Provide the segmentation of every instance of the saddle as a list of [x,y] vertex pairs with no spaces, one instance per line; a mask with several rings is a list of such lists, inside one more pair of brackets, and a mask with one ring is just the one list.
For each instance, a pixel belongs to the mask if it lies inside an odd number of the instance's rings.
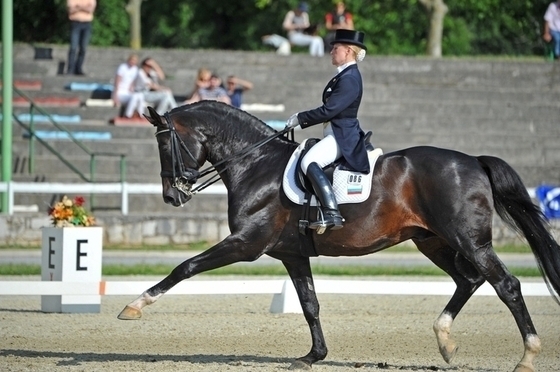
[[[308,226],[310,225],[309,214],[311,206],[318,206],[317,198],[313,194],[313,187],[301,169],[300,165],[302,157],[320,140],[315,138],[304,140],[293,153],[285,169],[283,179],[283,190],[287,197],[293,202],[303,207],[299,223],[300,241],[300,249],[305,256],[317,256]],[[341,163],[336,162],[323,170],[333,185],[333,189],[338,204],[360,203],[366,200],[370,195],[374,165],[377,160],[383,153],[380,148],[374,148],[370,142],[371,132],[367,132],[364,138],[370,164],[370,173],[366,175],[355,171],[344,169]]]
[[[378,157],[383,154],[381,148],[374,148],[370,142],[371,132],[368,132],[364,138],[369,159],[371,172],[367,175],[359,172],[345,169],[341,164],[336,162],[324,169],[325,173],[331,182],[336,198],[338,204],[345,204],[360,203],[366,200],[369,196],[371,189],[371,182],[375,163]],[[317,198],[313,194],[313,190],[309,181],[301,169],[300,164],[302,158],[311,147],[320,140],[312,137],[303,141],[293,153],[285,169],[283,177],[283,191],[290,200],[296,204],[304,206],[307,202],[311,206],[318,206]]]

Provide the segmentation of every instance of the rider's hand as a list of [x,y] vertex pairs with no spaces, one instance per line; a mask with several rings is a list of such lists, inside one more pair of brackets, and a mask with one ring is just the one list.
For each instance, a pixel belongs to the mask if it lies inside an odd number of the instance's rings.
[[286,128],[293,129],[299,126],[300,124],[299,125],[298,113],[295,113],[288,119],[286,124]]

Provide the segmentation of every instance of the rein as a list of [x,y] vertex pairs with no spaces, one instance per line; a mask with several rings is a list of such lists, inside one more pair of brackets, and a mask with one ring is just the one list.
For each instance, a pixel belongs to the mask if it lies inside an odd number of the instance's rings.
[[[169,128],[160,130],[155,133],[156,138],[160,134],[170,132],[170,139],[172,163],[172,171],[160,171],[160,177],[171,177],[174,181],[172,187],[183,193],[189,198],[196,193],[206,188],[219,180],[220,173],[227,171],[227,166],[220,171],[216,168],[221,165],[242,158],[271,141],[291,131],[291,128],[286,128],[246,148],[240,152],[229,157],[221,160],[210,166],[200,171],[196,169],[186,167],[182,158],[181,150],[182,148],[185,152],[198,168],[200,167],[197,160],[190,151],[178,134],[168,112],[163,115]],[[198,178],[214,173],[216,173],[207,180],[193,189],[192,186],[197,182]]]

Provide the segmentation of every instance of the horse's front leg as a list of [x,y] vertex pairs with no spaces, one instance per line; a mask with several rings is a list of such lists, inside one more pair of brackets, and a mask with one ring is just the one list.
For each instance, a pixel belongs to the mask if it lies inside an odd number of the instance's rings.
[[242,261],[253,261],[260,257],[266,248],[266,243],[260,241],[255,244],[248,244],[243,240],[231,235],[221,242],[210,248],[204,252],[181,263],[165,278],[161,281],[141,294],[137,299],[127,305],[118,316],[118,319],[125,320],[131,320],[140,319],[142,315],[142,309],[146,306],[156,302],[160,297],[177,284],[182,281],[200,273]]
[[297,292],[304,315],[310,329],[312,341],[312,348],[308,354],[296,360],[290,367],[291,370],[298,369],[302,369],[306,370],[311,369],[312,364],[325,358],[328,352],[321,326],[319,316],[319,303],[316,294],[313,281],[309,258],[303,257],[298,257],[293,260],[283,260],[283,263],[287,270],[291,278]]

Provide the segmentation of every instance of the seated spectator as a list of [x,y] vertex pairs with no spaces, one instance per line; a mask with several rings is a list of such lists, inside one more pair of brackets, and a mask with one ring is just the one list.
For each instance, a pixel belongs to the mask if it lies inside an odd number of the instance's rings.
[[200,88],[195,96],[198,96],[198,100],[213,100],[231,104],[231,101],[226,91],[222,85],[222,82],[218,75],[212,74],[207,88]]
[[201,68],[198,70],[197,77],[194,87],[191,92],[187,93],[186,101],[185,99],[184,103],[186,104],[196,102],[200,100],[200,97],[198,93],[200,89],[206,88],[209,86],[212,73],[209,69],[205,68]]
[[127,61],[119,65],[116,74],[114,81],[114,87],[112,95],[112,99],[116,107],[120,106],[124,108],[124,116],[128,118],[137,117],[141,117],[146,104],[143,99],[143,94],[134,91],[134,83],[138,73],[138,69],[137,65],[138,61],[138,56],[135,54],[130,54]]
[[230,75],[227,80],[226,90],[231,102],[231,105],[235,107],[240,108],[242,103],[242,96],[244,92],[253,88],[253,84],[249,81],[238,78],[234,75]]
[[283,28],[287,31],[289,40],[292,45],[301,46],[309,46],[309,51],[310,55],[320,57],[324,55],[324,45],[323,40],[320,36],[316,34],[316,27],[311,27],[309,20],[307,3],[303,2],[299,4],[297,8],[288,12],[285,17],[283,23]]
[[276,48],[276,53],[280,55],[291,55],[291,46],[289,41],[285,37],[275,34],[265,35],[262,38],[263,44],[270,45]]
[[544,18],[545,21],[544,26],[543,38],[545,42],[550,43],[553,49],[555,59],[560,59],[560,0],[557,0],[550,3],[545,13]]
[[135,91],[143,93],[144,101],[148,104],[156,106],[156,111],[160,114],[162,114],[177,106],[177,104],[170,88],[160,85],[159,82],[165,79],[165,74],[157,62],[152,58],[148,57],[143,60],[136,79],[135,82]]
[[327,33],[324,44],[328,49],[325,51],[330,51],[331,47],[331,43],[334,39],[336,30],[341,29],[354,30],[354,26],[352,14],[346,10],[345,2],[336,2],[336,6],[334,11],[330,12],[325,15],[325,26]]

